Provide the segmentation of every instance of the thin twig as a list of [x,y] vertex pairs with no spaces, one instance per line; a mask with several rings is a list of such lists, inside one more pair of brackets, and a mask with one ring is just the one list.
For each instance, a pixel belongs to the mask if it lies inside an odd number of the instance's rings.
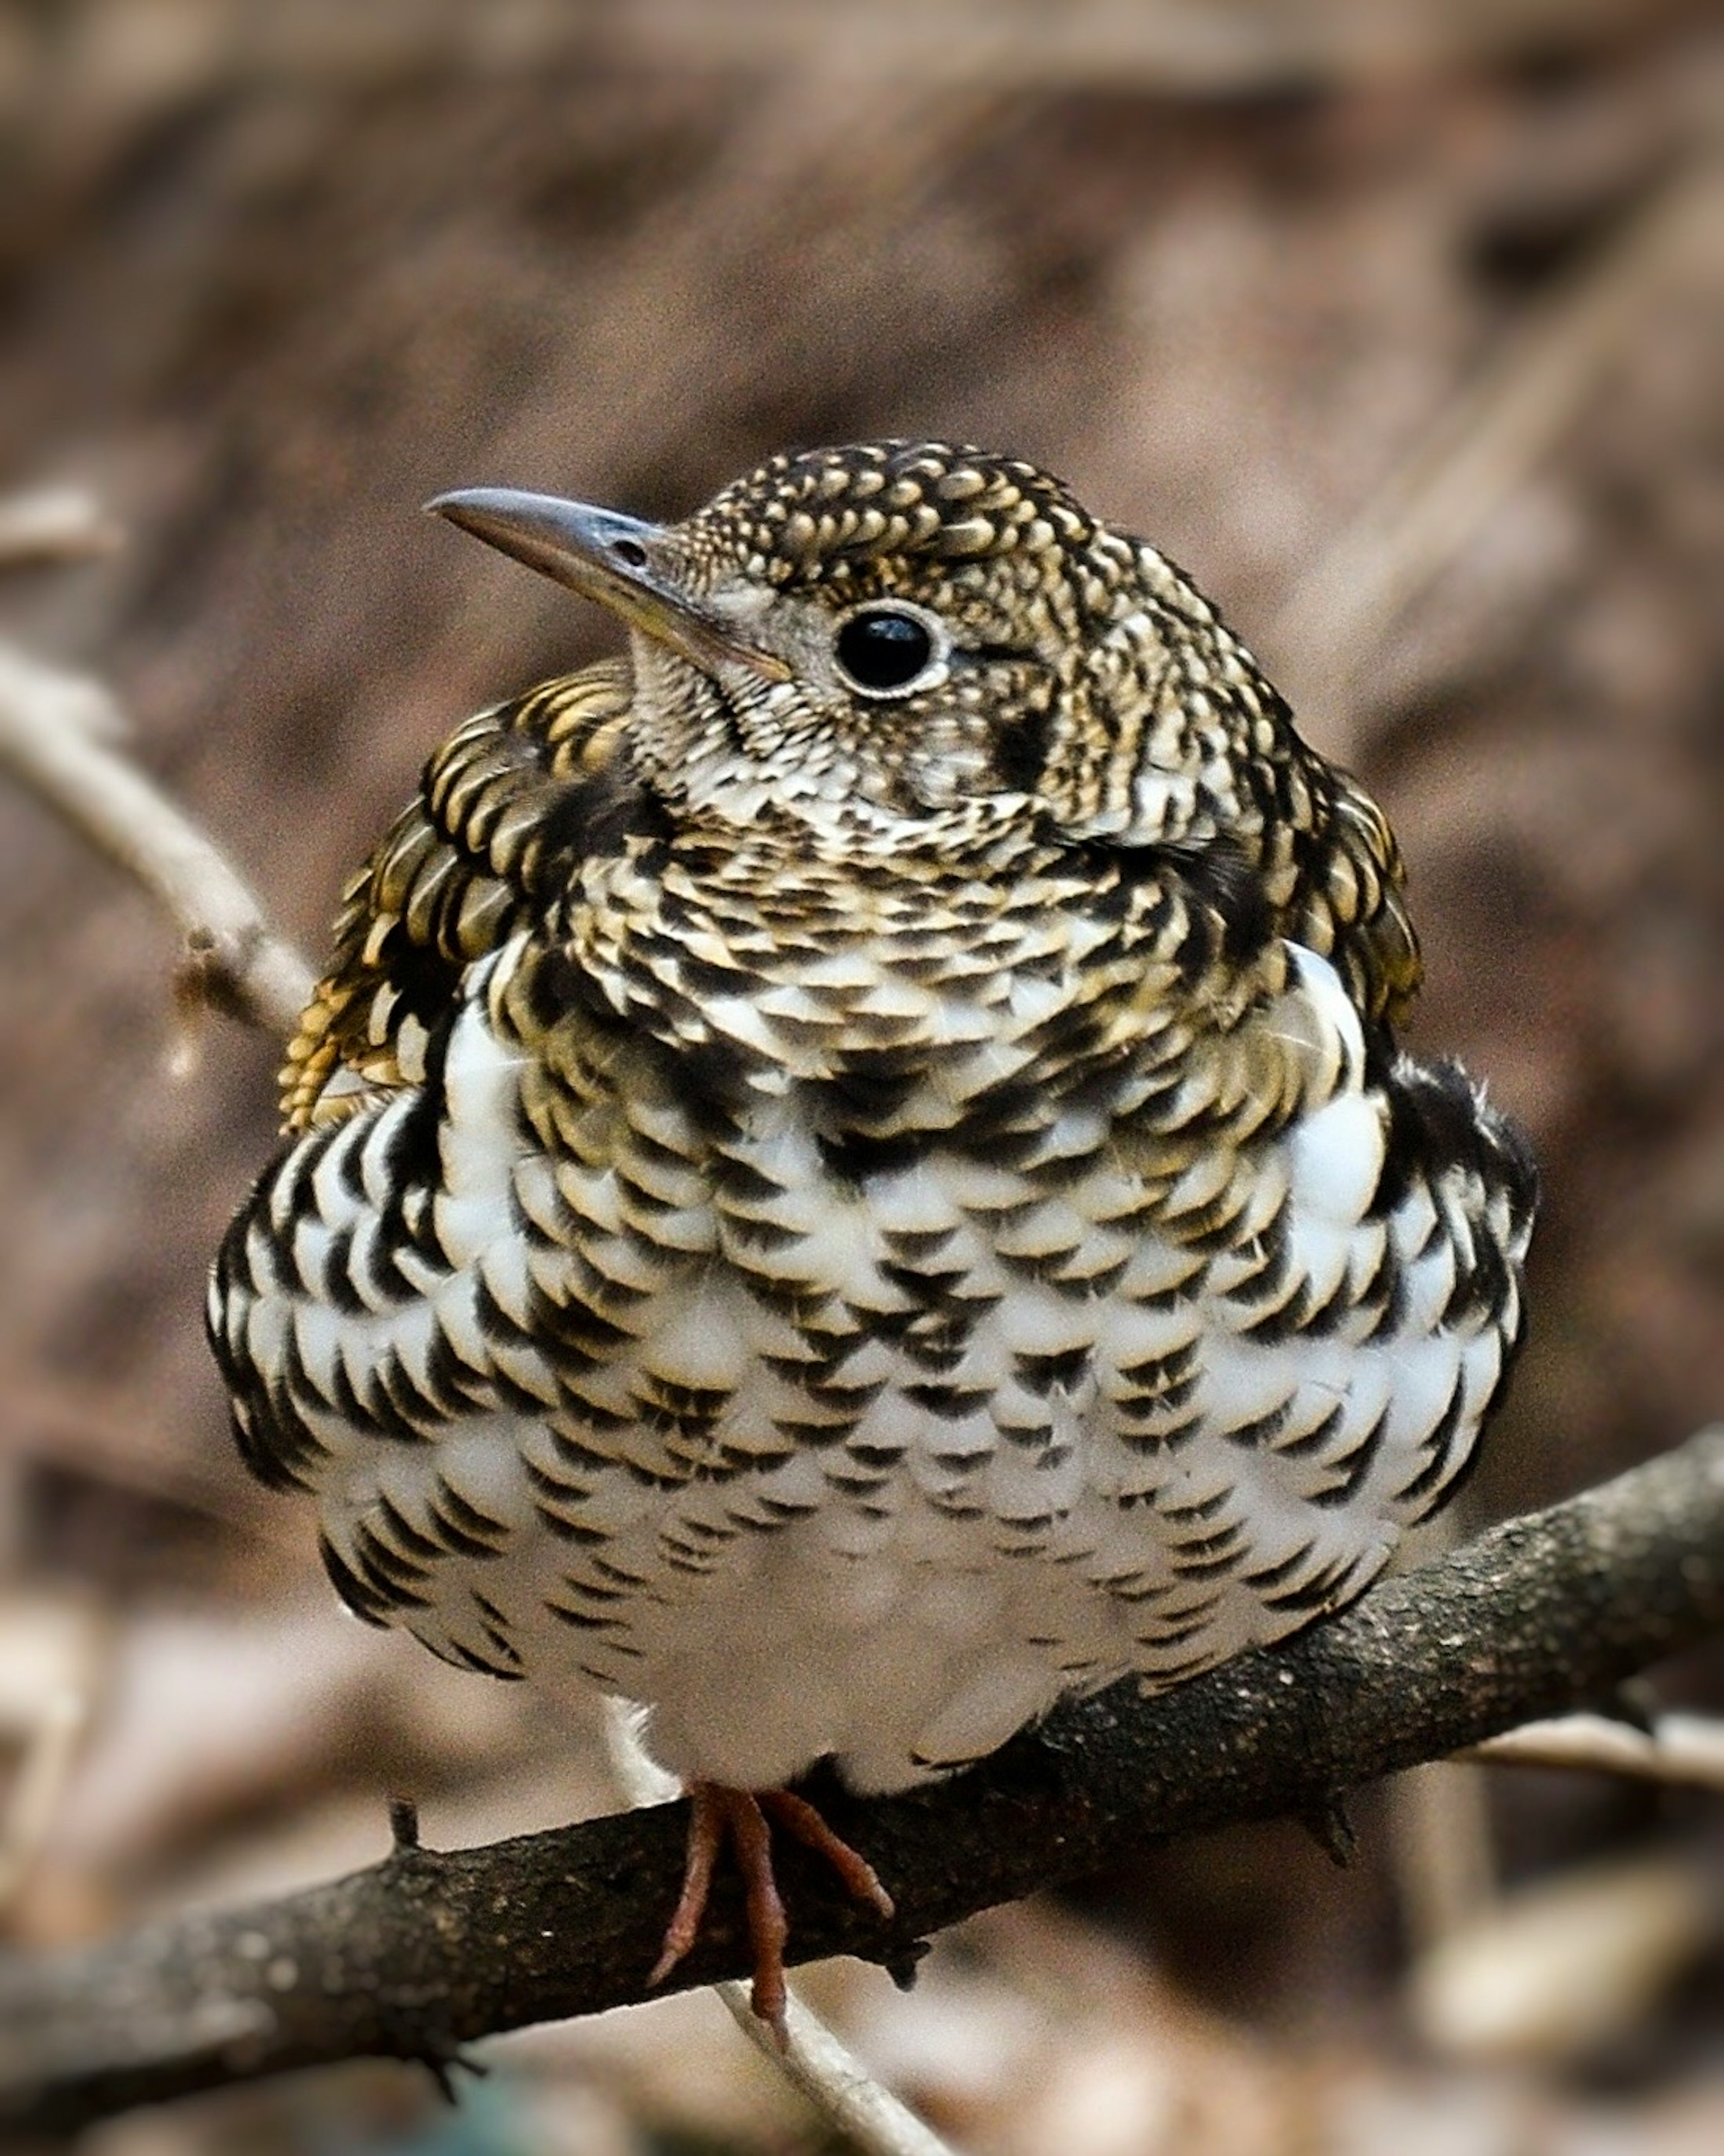
[[1409,459],[1321,554],[1312,572],[1289,592],[1260,641],[1292,672],[1321,685],[1326,745],[1344,758],[1350,711],[1400,615],[1478,536],[1501,506],[1578,419],[1634,334],[1643,331],[1656,295],[1714,242],[1724,203],[1724,156],[1713,150],[1696,155],[1561,290],[1532,310],[1470,387],[1445,408]]
[[0,570],[75,562],[111,552],[123,543],[124,532],[91,495],[76,489],[63,486],[0,499]]
[[1672,1713],[1660,1716],[1649,1732],[1595,1714],[1578,1714],[1523,1725],[1455,1755],[1462,1761],[1483,1764],[1597,1771],[1675,1786],[1690,1786],[1724,1793],[1724,1722],[1712,1717]]
[[[1382,1582],[1351,1609],[1275,1650],[1244,1655],[1157,1699],[1139,1699],[1129,1685],[1065,1707],[968,1774],[933,1788],[865,1802],[822,1794],[832,1825],[873,1861],[895,1895],[899,1918],[884,1929],[834,1888],[817,1860],[793,1846],[782,1852],[797,1962],[846,1951],[906,1967],[925,1933],[1041,1886],[1080,1876],[1151,1838],[1321,1807],[1341,1789],[1571,1707],[1724,1626],[1724,1427],[1592,1491],[1495,1530],[1436,1565]],[[65,2128],[138,2104],[306,2065],[367,2055],[446,2061],[459,2046],[500,2030],[641,2000],[680,1870],[687,1810],[680,1804],[644,1810],[471,1851],[399,1847],[369,1871],[248,1910],[192,1913],[77,1954],[0,1961],[0,2133]],[[665,1989],[685,1989],[740,1975],[750,1958],[737,1881],[719,1881],[704,1935]]]
[[179,981],[182,992],[244,1021],[284,1036],[292,1030],[314,984],[311,969],[300,954],[272,932],[255,895],[208,835],[159,790],[116,747],[127,731],[117,702],[102,685],[0,647],[0,767],[52,809],[104,857],[135,878],[167,911],[185,939]]

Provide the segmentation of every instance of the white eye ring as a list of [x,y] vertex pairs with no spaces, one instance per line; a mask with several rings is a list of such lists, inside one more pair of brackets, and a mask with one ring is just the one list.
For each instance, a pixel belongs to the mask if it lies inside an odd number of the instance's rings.
[[919,605],[895,598],[865,601],[842,617],[834,631],[833,654],[835,668],[846,685],[858,694],[879,701],[900,698],[937,685],[947,675],[951,649],[950,634],[937,616]]

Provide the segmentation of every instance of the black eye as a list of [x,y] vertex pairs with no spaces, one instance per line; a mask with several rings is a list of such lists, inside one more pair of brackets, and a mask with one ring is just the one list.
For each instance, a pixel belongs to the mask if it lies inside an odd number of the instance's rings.
[[834,649],[839,664],[857,688],[882,695],[907,688],[926,670],[936,649],[933,632],[917,615],[899,608],[883,606],[860,610],[844,623],[838,634]]

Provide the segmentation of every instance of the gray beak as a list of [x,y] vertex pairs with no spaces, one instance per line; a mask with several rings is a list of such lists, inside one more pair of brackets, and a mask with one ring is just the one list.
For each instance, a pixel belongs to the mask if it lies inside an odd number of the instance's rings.
[[447,492],[426,503],[426,508],[613,613],[707,672],[740,663],[771,681],[789,679],[789,669],[781,659],[743,643],[707,616],[665,565],[670,552],[664,527],[598,506],[509,489],[478,488]]

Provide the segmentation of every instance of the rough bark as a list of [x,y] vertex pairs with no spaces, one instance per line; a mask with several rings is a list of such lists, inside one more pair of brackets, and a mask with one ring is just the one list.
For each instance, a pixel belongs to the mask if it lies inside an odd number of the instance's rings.
[[[1604,1695],[1620,1680],[1724,1625],[1724,1427],[1589,1492],[1496,1529],[1434,1566],[1382,1583],[1349,1611],[1278,1649],[1244,1656],[1158,1699],[1138,1700],[1128,1685],[1065,1708],[972,1772],[936,1789],[864,1803],[831,1794],[829,1814],[876,1865],[896,1897],[900,1918],[890,1930],[839,1899],[817,1863],[793,1847],[782,1852],[796,1961],[850,1952],[907,1972],[921,1937],[979,1909],[1093,1870],[1131,1842],[1280,1814],[1322,1819],[1347,1788]],[[434,1853],[403,1832],[393,1853],[372,1869],[269,1904],[173,1920],[74,1955],[0,1961],[0,2133],[59,2132],[121,2109],[240,2080],[365,2054],[444,2062],[480,2035],[640,2000],[680,1868],[685,1807],[667,1804],[475,1850]],[[678,1989],[741,1974],[747,1957],[733,1882],[722,1882],[703,1940],[673,1980]]]

